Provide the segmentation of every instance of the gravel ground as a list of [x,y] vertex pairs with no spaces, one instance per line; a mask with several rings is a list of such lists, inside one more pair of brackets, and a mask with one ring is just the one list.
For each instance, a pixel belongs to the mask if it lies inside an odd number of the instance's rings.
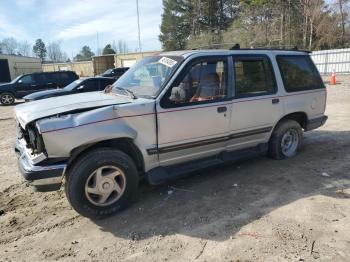
[[[128,210],[104,220],[94,221],[81,217],[70,208],[63,191],[48,193],[35,193],[23,182],[18,171],[13,148],[15,125],[13,118],[13,107],[0,107],[0,162],[0,232],[0,261],[171,261],[350,261],[350,173],[350,77],[339,77],[337,86],[328,86],[327,124],[319,129],[305,134],[304,147],[296,157],[287,160],[277,161],[262,157],[227,166],[199,172],[186,179],[179,180],[170,184],[156,187],[141,185],[139,199]],[[329,177],[321,176],[325,172]]]

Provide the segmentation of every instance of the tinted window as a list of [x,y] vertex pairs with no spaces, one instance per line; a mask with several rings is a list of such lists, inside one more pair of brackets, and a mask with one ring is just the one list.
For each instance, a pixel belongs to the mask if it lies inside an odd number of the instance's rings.
[[56,78],[56,82],[63,83],[61,82],[66,83],[66,82],[71,80],[70,74],[67,72],[55,72],[57,73],[52,73],[52,74],[54,78],[55,80]]
[[211,60],[199,62],[194,64],[189,68],[185,69],[185,73],[181,75],[167,94],[167,106],[173,106],[190,105],[194,103],[216,101],[221,100],[227,96],[227,79],[226,75],[227,67],[225,60]]
[[36,80],[40,83],[42,84],[53,83],[54,81],[54,80],[51,75],[52,74],[39,74],[35,75]]
[[33,76],[34,75],[27,75],[25,76],[24,76],[20,79],[22,84],[30,84],[35,82],[35,80]]
[[284,85],[287,92],[293,92],[320,88],[324,88],[324,85],[320,76],[316,68],[311,60],[309,56],[277,56],[278,63],[281,73]]
[[115,81],[107,79],[106,79],[101,79],[100,82],[100,90],[104,90],[106,86],[111,84]]
[[83,87],[84,85],[84,87],[83,91],[86,92],[94,91],[98,91],[99,89],[98,81],[96,80],[89,80],[85,81],[82,85]]
[[271,65],[269,61],[266,57],[235,57],[234,60],[235,82],[236,97],[243,97],[263,95],[274,93],[276,89],[275,84],[273,72]]
[[59,74],[60,79],[65,80],[69,80],[70,78],[70,74],[66,72],[62,73]]
[[56,82],[61,82],[60,75],[59,73],[54,73],[50,74],[51,76],[55,81]]

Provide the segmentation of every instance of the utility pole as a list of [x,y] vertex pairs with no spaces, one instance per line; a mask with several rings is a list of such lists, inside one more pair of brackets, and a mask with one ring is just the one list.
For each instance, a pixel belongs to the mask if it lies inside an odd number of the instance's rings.
[[141,41],[140,26],[139,10],[139,7],[138,0],[136,0],[137,14],[138,30],[138,38],[139,50],[140,54],[142,52]]
[[100,55],[99,40],[99,34],[97,30],[97,55]]

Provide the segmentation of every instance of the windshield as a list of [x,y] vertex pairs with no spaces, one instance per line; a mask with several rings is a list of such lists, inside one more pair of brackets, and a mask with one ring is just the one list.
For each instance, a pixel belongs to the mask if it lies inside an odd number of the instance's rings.
[[75,80],[75,81],[68,85],[63,88],[65,90],[70,91],[72,90],[82,82],[82,80]]
[[183,59],[182,57],[178,56],[151,56],[143,59],[137,63],[133,66],[116,81],[113,86],[112,92],[120,94],[122,88],[132,92],[136,96],[141,96],[152,97],[161,89],[163,85],[168,79],[172,73],[178,65]]
[[13,83],[14,83],[18,81],[23,75],[20,75],[18,76],[14,79],[10,82]]
[[102,74],[108,74],[112,73],[113,69],[108,69]]

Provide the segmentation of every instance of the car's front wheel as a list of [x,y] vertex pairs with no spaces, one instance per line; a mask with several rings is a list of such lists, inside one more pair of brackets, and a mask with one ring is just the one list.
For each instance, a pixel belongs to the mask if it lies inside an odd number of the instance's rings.
[[9,93],[3,93],[1,94],[0,95],[0,101],[2,105],[10,105],[14,104],[15,100],[15,96],[14,98],[13,94]]
[[101,148],[89,152],[75,162],[71,168],[69,168],[66,180],[65,189],[67,197],[73,208],[79,213],[84,216],[92,218],[101,218],[105,216],[113,214],[127,207],[131,202],[137,192],[138,182],[138,173],[135,165],[133,161],[127,154],[115,149],[105,148]]
[[269,156],[275,159],[283,159],[292,157],[296,155],[302,143],[302,131],[301,127],[299,123],[293,120],[284,120],[278,124],[273,132],[269,142],[269,150],[268,152]]

